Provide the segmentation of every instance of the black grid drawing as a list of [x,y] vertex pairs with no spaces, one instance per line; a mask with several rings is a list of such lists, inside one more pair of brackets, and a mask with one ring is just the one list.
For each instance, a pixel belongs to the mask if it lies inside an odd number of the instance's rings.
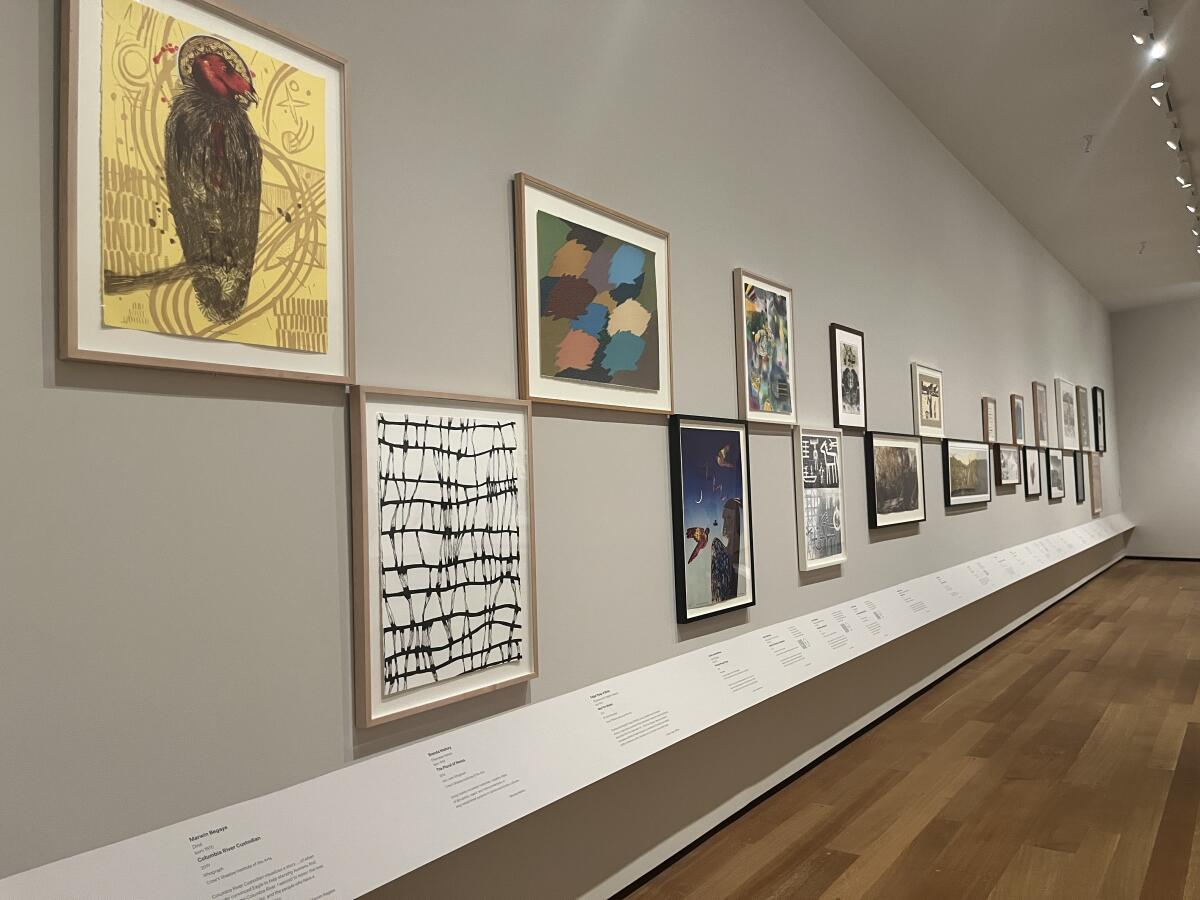
[[382,414],[377,417],[379,526],[379,573],[382,651],[382,681],[384,696],[494,666],[523,659],[523,590],[521,580],[519,476],[521,456],[515,422],[405,416],[392,419]]

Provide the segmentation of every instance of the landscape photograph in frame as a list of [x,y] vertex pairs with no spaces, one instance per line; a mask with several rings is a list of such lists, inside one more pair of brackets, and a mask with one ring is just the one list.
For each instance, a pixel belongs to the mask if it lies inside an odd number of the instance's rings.
[[1049,448],[1045,451],[1047,456],[1046,477],[1048,500],[1062,500],[1065,496],[1066,490],[1064,453],[1061,448]]
[[947,439],[943,440],[943,482],[946,507],[988,503],[992,500],[990,461],[991,452],[988,443]]
[[923,468],[923,448],[920,436],[868,431],[864,436],[864,450],[866,469],[869,527],[876,528],[924,521],[926,516]]
[[997,487],[1011,487],[1022,483],[1022,471],[1021,448],[1015,445],[996,444],[994,448],[995,459],[994,464],[996,483]]

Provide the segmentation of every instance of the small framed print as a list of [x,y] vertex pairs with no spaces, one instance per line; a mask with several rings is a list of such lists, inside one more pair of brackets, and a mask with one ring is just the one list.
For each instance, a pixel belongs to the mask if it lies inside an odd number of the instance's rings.
[[842,431],[835,429],[799,428],[793,434],[795,468],[800,570],[805,571],[841,564],[847,558],[844,533],[843,444]]
[[1057,419],[1061,449],[1068,450],[1076,450],[1080,449],[1078,418],[1078,411],[1076,407],[1076,392],[1074,384],[1063,379],[1055,378]]
[[990,450],[987,443],[949,439],[943,439],[943,482],[946,507],[989,503],[991,500]]
[[675,560],[677,621],[683,623],[755,605],[747,424],[744,420],[672,415],[669,421],[673,519],[672,542]]
[[1035,447],[1023,447],[1022,451],[1024,466],[1024,473],[1025,495],[1030,498],[1042,496],[1042,485],[1040,455],[1041,451]]
[[862,332],[833,322],[830,326],[831,378],[833,393],[833,415],[835,427],[844,428],[867,428],[867,402],[865,376],[865,339]]
[[914,362],[911,365],[914,424],[914,431],[921,437],[929,437],[940,438],[944,437],[944,412],[943,373],[939,370]]
[[983,434],[983,441],[990,444],[998,442],[997,405],[995,398],[985,396],[981,398]]
[[1095,450],[1100,453],[1106,452],[1107,448],[1105,391],[1096,385],[1092,390],[1094,435]]
[[1073,464],[1075,488],[1076,502],[1082,504],[1086,499],[1086,491],[1085,487],[1087,475],[1085,468],[1087,464],[1086,459],[1088,455],[1082,451],[1076,451],[1074,454]]
[[1088,454],[1091,489],[1091,511],[1093,516],[1098,516],[1103,512],[1102,490],[1101,456],[1097,453]]
[[517,274],[519,375],[521,396],[538,402],[666,414],[672,411],[672,377],[670,332],[669,233],[520,172],[514,177]]
[[63,359],[346,384],[354,381],[354,328],[346,62],[210,0],[64,0],[63,7],[63,141],[60,171],[59,352]]
[[1024,396],[1015,394],[1010,394],[1011,428],[1012,443],[1018,446],[1023,446],[1026,442]]
[[926,515],[923,469],[923,450],[921,437],[913,435],[867,431],[864,435],[869,526],[873,528],[925,521]]
[[354,387],[351,394],[357,721],[360,727],[368,727],[532,679],[537,671],[530,407],[528,401],[443,394],[424,395],[395,389]]
[[1014,445],[996,444],[994,448],[994,466],[996,483],[997,487],[1008,487],[1017,485],[1022,482],[1022,472],[1021,447]]
[[791,289],[740,268],[734,271],[735,321],[739,324],[735,344],[739,380],[738,397],[741,416],[748,421],[792,425],[796,422],[794,402],[794,368],[793,295]]
[[1065,481],[1064,457],[1062,448],[1047,448],[1046,452],[1047,458],[1047,467],[1046,465],[1048,499],[1053,500],[1064,499],[1066,490]]
[[1088,414],[1089,408],[1089,399],[1087,387],[1077,385],[1075,390],[1076,398],[1075,407],[1078,427],[1079,451],[1092,451],[1094,447],[1091,424],[1091,418]]
[[1048,389],[1044,383],[1033,381],[1032,386],[1032,392],[1034,411],[1035,441],[1036,447],[1044,447],[1049,446],[1049,420]]

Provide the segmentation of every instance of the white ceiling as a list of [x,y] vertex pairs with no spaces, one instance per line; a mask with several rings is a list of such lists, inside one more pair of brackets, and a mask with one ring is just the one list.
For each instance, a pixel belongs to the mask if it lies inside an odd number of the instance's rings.
[[[1130,0],[807,0],[809,6],[1095,297],[1114,310],[1200,296],[1200,262],[1183,191],[1176,182],[1177,161],[1167,147],[1166,116],[1150,101],[1151,59],[1130,40],[1137,6]],[[1171,100],[1179,116],[1194,173],[1200,173],[1200,0],[1149,0],[1159,38],[1166,41]]]

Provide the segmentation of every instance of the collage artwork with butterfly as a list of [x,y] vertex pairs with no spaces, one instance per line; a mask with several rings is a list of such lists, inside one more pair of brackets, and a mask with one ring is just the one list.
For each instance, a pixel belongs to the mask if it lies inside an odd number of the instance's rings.
[[136,0],[103,0],[101,73],[101,240],[103,326],[324,354],[328,351],[329,331],[326,213],[326,81],[249,46],[221,38]]

